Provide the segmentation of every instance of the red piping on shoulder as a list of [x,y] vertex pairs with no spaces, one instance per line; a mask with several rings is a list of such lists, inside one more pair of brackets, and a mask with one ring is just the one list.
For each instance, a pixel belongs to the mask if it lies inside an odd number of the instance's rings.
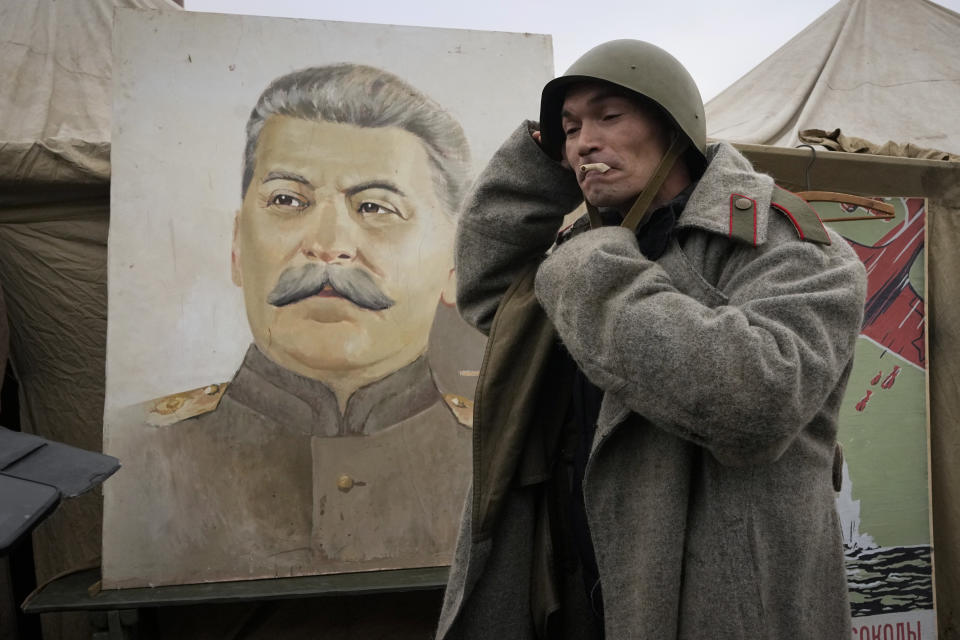
[[[801,227],[797,222],[793,215],[786,209],[786,207],[776,202],[771,202],[771,205],[788,216],[796,229],[801,239],[805,239],[805,236]],[[800,196],[795,193],[775,184],[775,188],[791,194],[808,203],[807,204],[813,212],[818,222],[825,233],[829,236],[817,210]]]
[[794,217],[792,213],[784,206],[777,203],[771,202],[772,206],[788,216],[795,228],[801,240],[805,240],[805,236],[803,232],[802,228]]

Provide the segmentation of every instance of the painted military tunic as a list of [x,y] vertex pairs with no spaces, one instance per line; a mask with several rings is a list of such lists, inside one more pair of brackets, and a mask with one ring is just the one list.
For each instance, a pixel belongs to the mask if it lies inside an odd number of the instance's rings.
[[233,381],[163,398],[147,404],[146,422],[151,433],[142,453],[126,465],[141,484],[143,526],[151,530],[143,554],[158,561],[145,569],[153,584],[298,575],[302,574],[446,564],[450,562],[460,512],[470,477],[470,403],[460,396],[442,396],[423,357],[400,370],[353,393],[342,415],[333,392],[325,385],[282,368],[251,346]]

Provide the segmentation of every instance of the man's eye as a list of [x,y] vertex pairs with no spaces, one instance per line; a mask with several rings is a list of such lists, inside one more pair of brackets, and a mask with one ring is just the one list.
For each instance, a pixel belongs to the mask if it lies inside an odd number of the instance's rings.
[[295,195],[284,193],[278,193],[271,197],[269,201],[270,205],[274,205],[286,208],[293,208],[299,210],[305,209],[308,205],[307,201]]
[[569,126],[564,129],[564,131],[565,135],[569,137],[569,136],[574,135],[579,131],[580,127],[576,126]]
[[623,114],[619,113],[608,113],[610,114],[605,114],[602,119],[602,120],[606,121],[615,119],[621,116]]
[[383,215],[388,214],[399,215],[399,212],[389,207],[374,202],[366,201],[361,203],[357,209],[358,213],[369,215]]

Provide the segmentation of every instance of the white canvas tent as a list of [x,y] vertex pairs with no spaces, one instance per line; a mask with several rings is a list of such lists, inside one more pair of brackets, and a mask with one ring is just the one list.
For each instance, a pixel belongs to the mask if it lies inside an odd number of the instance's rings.
[[737,143],[753,162],[789,187],[803,189],[810,150],[792,148],[802,142],[822,143],[810,173],[811,188],[869,195],[907,195],[928,197],[928,336],[931,354],[928,368],[936,596],[939,638],[960,638],[960,392],[960,307],[954,275],[960,270],[957,243],[960,238],[960,97],[960,15],[925,0],[842,0],[763,62],[706,105],[708,136]]
[[799,143],[798,132],[809,128],[827,129],[840,128],[844,133],[881,143],[891,140],[960,155],[960,15],[926,0],[842,0],[780,49],[709,102],[706,109],[709,136],[737,142],[792,147]]
[[[21,428],[27,432],[89,450],[101,450],[106,320],[106,246],[109,217],[112,27],[114,6],[179,10],[172,0],[1,0],[0,5],[0,219],[0,285],[5,295],[10,335],[10,361],[20,386]],[[63,571],[96,564],[100,553],[101,499],[98,491],[68,502],[33,534],[38,580],[43,581]],[[72,623],[61,617],[44,620],[46,638],[90,637],[85,618]]]

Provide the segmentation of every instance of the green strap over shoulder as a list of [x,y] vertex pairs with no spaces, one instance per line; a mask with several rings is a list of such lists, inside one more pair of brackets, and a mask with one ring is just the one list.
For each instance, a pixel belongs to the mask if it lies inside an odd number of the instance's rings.
[[772,195],[771,206],[787,216],[793,224],[802,240],[830,246],[831,240],[818,215],[811,205],[805,200],[799,196],[776,185]]
[[635,232],[647,219],[651,212],[650,207],[677,160],[690,144],[687,138],[674,132],[670,145],[644,189],[638,196],[620,225]]

